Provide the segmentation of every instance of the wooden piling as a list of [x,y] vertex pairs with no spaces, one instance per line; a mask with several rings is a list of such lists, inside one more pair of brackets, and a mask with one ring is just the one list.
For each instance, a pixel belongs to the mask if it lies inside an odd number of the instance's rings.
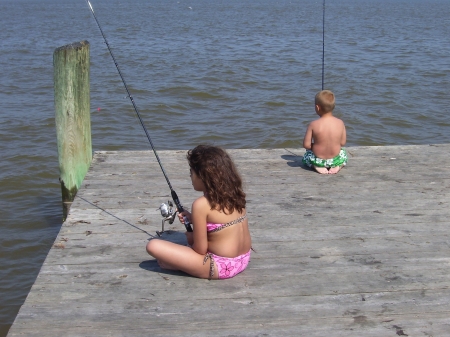
[[65,219],[71,204],[83,180],[92,160],[91,126],[90,119],[90,74],[89,41],[82,41],[57,48],[53,54],[54,76],[55,112],[57,140],[63,208],[63,218]]

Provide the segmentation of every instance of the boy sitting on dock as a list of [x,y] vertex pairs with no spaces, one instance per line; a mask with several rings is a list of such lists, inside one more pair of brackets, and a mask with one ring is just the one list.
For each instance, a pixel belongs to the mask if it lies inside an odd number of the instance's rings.
[[303,163],[309,167],[313,167],[319,174],[335,174],[339,172],[342,167],[346,165],[348,159],[346,151],[343,147],[346,142],[346,131],[344,123],[341,119],[334,117],[332,113],[335,106],[335,96],[330,90],[323,90],[315,95],[315,111],[320,118],[311,122],[308,126],[303,142],[303,147],[307,150],[303,158]]

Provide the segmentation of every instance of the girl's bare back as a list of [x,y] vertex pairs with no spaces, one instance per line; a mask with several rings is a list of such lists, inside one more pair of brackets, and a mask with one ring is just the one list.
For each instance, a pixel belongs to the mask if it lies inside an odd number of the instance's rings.
[[[251,240],[248,225],[248,219],[244,218],[242,221],[222,229],[222,230],[215,232],[208,232],[208,249],[213,253],[221,256],[232,257],[238,256],[248,252],[251,247]],[[242,213],[235,211],[230,214],[213,210],[207,215],[207,224],[226,224],[237,220],[246,215],[246,210],[244,209]]]

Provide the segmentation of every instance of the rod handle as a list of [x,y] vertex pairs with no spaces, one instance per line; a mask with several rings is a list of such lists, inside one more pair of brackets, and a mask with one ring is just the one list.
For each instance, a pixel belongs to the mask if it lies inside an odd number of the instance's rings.
[[[171,193],[171,195],[174,202],[177,208],[180,213],[184,211],[184,209],[175,191],[172,188]],[[184,217],[184,223],[185,227],[188,232],[193,232],[192,226],[186,217]]]

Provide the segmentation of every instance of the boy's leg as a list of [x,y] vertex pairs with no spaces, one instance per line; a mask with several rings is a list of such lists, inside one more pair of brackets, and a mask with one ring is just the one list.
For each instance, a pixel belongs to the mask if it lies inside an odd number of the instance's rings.
[[337,167],[330,168],[329,173],[330,174],[337,174],[343,166],[335,166]]
[[[158,239],[151,239],[146,247],[148,253],[152,256],[156,258],[161,268],[176,270],[180,270],[196,277],[203,278],[209,278],[210,269],[210,265],[209,261],[204,264],[204,256],[197,253],[191,248],[189,247]],[[213,278],[217,278],[217,271],[213,277]]]
[[327,168],[325,167],[320,167],[313,165],[314,168],[318,173],[323,174],[328,174],[329,172]]

